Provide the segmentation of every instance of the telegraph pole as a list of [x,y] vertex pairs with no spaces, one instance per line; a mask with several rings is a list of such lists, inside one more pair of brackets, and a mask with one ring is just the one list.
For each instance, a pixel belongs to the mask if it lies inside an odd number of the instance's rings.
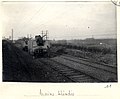
[[43,36],[43,29],[42,31],[42,38]]
[[48,35],[48,30],[46,30],[46,41],[48,38],[47,33]]
[[32,38],[32,35],[30,33],[30,38]]
[[27,34],[27,38],[29,38],[29,34]]
[[[48,31],[47,29],[44,33],[43,29],[41,35],[42,33],[42,37],[44,37],[44,39],[48,40]],[[45,37],[46,37],[46,38],[45,39]]]
[[13,41],[13,28],[12,30],[12,43]]

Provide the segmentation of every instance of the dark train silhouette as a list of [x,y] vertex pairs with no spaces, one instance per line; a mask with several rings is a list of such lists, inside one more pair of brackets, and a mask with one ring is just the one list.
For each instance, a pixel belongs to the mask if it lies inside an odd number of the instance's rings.
[[32,55],[34,56],[32,57],[38,57],[46,55],[49,56],[50,43],[49,42],[46,38],[45,40],[46,36],[47,35],[41,36],[42,35],[37,35],[36,34],[35,39],[30,38],[29,40],[24,41],[23,48],[23,50],[28,52]]

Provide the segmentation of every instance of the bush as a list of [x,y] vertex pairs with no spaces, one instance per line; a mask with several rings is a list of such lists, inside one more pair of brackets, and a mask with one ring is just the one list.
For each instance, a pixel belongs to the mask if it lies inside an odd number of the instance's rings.
[[114,53],[114,51],[110,48],[106,48],[101,46],[95,45],[92,46],[88,45],[76,46],[78,45],[73,45],[59,44],[54,44],[51,46],[59,46],[71,49],[75,49],[88,52],[96,53],[109,54]]

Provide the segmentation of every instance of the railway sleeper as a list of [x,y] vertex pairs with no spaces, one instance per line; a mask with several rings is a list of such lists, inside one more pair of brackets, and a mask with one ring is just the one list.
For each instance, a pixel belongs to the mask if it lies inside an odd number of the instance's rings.
[[74,75],[69,77],[73,77],[74,79],[74,77],[77,78],[84,78],[88,76],[82,75]]
[[83,83],[88,82],[96,82],[98,81],[91,80],[87,79],[89,80],[77,80],[77,82],[85,82]]
[[64,70],[65,69],[61,69],[58,71],[65,72],[73,72],[71,71],[75,72],[74,71],[70,69]]
[[60,71],[64,74],[76,73],[74,71]]
[[69,76],[73,76],[82,75],[79,73],[72,73],[68,74],[65,75]]

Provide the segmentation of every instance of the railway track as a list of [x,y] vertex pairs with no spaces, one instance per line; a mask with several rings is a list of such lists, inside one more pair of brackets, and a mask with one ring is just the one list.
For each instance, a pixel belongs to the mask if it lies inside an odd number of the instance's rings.
[[64,55],[59,56],[67,60],[81,64],[82,64],[95,68],[106,71],[107,72],[108,72],[112,73],[117,74],[117,67],[104,64],[97,63],[95,62],[91,62],[88,60],[82,58],[78,58],[70,55],[62,54]]
[[117,68],[115,67],[108,66],[95,63],[96,62],[91,62],[87,60],[81,59],[81,60],[73,56],[67,55],[68,56],[64,55],[60,55],[60,56],[52,58],[52,60],[56,61],[70,67],[80,71],[97,79],[99,79],[99,81],[106,82],[117,82]]
[[46,65],[48,65],[53,69],[61,74],[69,79],[73,82],[99,82],[101,81],[91,76],[80,71],[70,67],[61,63],[51,59],[40,59],[40,61]]

